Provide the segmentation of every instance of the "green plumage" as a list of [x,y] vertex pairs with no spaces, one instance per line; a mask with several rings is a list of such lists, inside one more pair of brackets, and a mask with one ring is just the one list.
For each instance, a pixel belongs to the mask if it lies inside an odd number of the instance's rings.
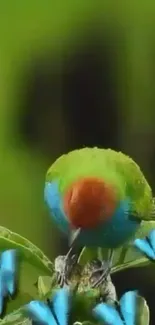
[[151,220],[155,218],[154,213],[154,203],[151,189],[148,183],[139,167],[131,158],[124,154],[110,149],[101,149],[94,147],[96,148],[85,148],[72,151],[67,154],[63,155],[58,159],[54,163],[49,169],[46,176],[46,181],[49,182],[57,181],[60,194],[62,195],[70,184],[79,178],[89,176],[93,176],[103,178],[105,182],[112,184],[116,188],[118,200],[124,200],[130,197],[131,206],[130,211],[135,215],[141,219],[147,220]]

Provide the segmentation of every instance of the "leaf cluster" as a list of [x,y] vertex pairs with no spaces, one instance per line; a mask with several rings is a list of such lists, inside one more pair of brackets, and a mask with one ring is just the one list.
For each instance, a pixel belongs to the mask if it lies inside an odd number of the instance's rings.
[[[18,252],[18,257],[19,263],[18,268],[19,272],[18,281],[18,291],[14,299],[9,298],[7,302],[4,314],[0,321],[0,325],[32,325],[32,321],[24,315],[22,306],[23,306],[32,300],[42,300],[46,301],[58,288],[56,275],[54,271],[54,263],[49,260],[40,249],[26,239],[17,234],[12,232],[4,227],[0,227],[0,250],[3,251],[12,248],[16,248]],[[77,267],[71,275],[69,285],[77,292],[73,300],[73,306],[70,319],[70,323],[76,325],[90,325],[97,324],[96,320],[94,320],[91,314],[91,311],[94,305],[100,300],[101,296],[104,298],[105,291],[108,288],[109,299],[115,292],[115,288],[110,277],[106,287],[102,286],[98,289],[94,289],[92,290],[89,282],[90,270],[91,270],[90,266],[93,260],[106,258],[108,251],[101,249],[96,250],[84,248],[79,258]],[[128,268],[146,266],[151,262],[139,253],[129,244],[115,251],[114,262],[111,274],[124,270]],[[137,319],[137,325],[149,325],[149,319],[150,317],[148,305],[144,298],[139,296]]]

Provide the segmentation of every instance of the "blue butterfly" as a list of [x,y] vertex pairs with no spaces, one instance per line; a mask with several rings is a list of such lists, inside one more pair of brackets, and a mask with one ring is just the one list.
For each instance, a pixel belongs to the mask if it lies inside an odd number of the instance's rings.
[[65,288],[64,288],[57,290],[53,298],[50,300],[48,306],[45,302],[34,300],[36,301],[32,301],[28,304],[24,308],[27,315],[34,321],[38,322],[39,324],[46,325],[66,325],[68,324],[68,320],[70,309],[70,299],[71,297],[69,289]]
[[134,246],[137,248],[145,255],[150,259],[155,261],[155,229],[151,230],[148,236],[143,239],[137,238],[134,242]]
[[93,310],[93,313],[96,318],[102,322],[102,321],[108,325],[133,325],[136,323],[137,297],[137,292],[135,291],[128,291],[122,296],[120,300],[119,307],[120,312],[113,306],[106,303],[101,303],[96,306]]
[[[63,288],[58,290],[54,296],[53,300],[50,301],[49,305],[43,302],[39,301],[32,301],[24,307],[27,314],[33,321],[37,322],[42,325],[68,325],[68,318],[70,310],[70,305],[71,307],[70,300],[71,296],[70,295],[69,289]],[[113,307],[105,303],[98,304],[93,310],[94,316],[109,325],[134,325],[136,316],[136,300],[137,294],[135,291],[131,291],[124,294],[120,301],[120,306],[121,314]]]
[[17,263],[16,254],[16,250],[12,249],[13,250],[7,250],[2,253],[0,259],[0,314],[2,314],[4,305],[4,298],[6,298],[8,294],[9,295],[13,295],[15,291],[16,275],[16,269]]

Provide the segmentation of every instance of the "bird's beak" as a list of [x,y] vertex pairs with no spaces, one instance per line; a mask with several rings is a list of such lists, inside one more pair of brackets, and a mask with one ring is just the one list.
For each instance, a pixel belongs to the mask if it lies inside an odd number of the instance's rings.
[[78,240],[78,238],[81,233],[81,228],[79,228],[75,230],[71,230],[69,242],[69,245],[72,246],[75,244],[76,240]]

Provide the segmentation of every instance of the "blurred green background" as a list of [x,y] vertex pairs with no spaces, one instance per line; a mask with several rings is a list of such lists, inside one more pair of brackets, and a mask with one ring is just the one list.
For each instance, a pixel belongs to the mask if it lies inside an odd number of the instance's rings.
[[31,240],[46,252],[49,257],[67,248],[67,242],[57,230],[50,220],[49,215],[44,204],[43,193],[45,172],[51,163],[65,151],[82,146],[94,146],[111,147],[117,150],[121,150],[130,155],[139,163],[154,190],[155,136],[155,112],[154,108],[155,100],[155,5],[153,1],[92,1],[72,0],[55,2],[44,0],[29,0],[23,1],[17,0],[0,2],[0,178],[1,182],[0,191],[0,214],[1,225],[21,234]]

